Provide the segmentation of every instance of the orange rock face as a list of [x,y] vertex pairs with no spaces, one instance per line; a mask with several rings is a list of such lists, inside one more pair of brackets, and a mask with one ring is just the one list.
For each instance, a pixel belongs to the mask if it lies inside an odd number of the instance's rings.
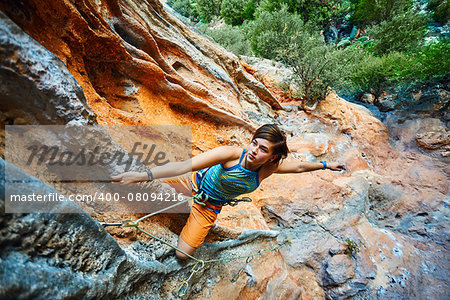
[[219,145],[215,139],[204,135],[209,132],[229,136],[230,129],[237,128],[253,129],[255,125],[246,115],[246,110],[260,111],[255,99],[268,103],[270,107],[281,108],[277,101],[266,88],[245,71],[235,56],[218,48],[208,40],[195,34],[186,26],[165,12],[160,1],[150,1],[144,4],[131,1],[108,0],[104,1],[43,2],[37,1],[20,2],[12,1],[1,2],[0,8],[31,36],[60,58],[82,86],[89,105],[97,115],[99,124],[192,124],[195,137],[201,142],[207,139],[207,148]]

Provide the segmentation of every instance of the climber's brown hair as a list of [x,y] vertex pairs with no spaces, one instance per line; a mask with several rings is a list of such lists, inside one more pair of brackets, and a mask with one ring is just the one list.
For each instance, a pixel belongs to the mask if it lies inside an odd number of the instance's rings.
[[289,151],[287,146],[285,133],[275,124],[265,124],[257,129],[253,136],[252,140],[257,138],[261,138],[269,141],[273,143],[272,152],[276,157],[273,161],[273,163],[279,163],[280,160],[286,158]]

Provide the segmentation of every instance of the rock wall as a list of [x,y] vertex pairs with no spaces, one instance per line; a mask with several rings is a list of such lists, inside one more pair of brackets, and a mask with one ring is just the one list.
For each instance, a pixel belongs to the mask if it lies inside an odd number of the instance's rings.
[[[105,1],[72,1],[66,2],[50,1],[1,1],[0,9],[31,36],[62,60],[83,88],[88,104],[96,114],[101,124],[193,124],[194,136],[207,132],[228,135],[231,128],[240,134],[245,127],[247,132],[268,115],[276,115],[271,108],[279,109],[280,105],[273,95],[263,85],[244,70],[236,56],[215,45],[209,40],[196,34],[189,28],[166,12],[159,1],[128,1],[109,0]],[[206,137],[209,144],[218,143],[212,134]]]
[[[250,129],[265,121],[277,122],[289,134],[290,156],[296,159],[338,161],[346,163],[347,172],[336,173],[326,170],[294,175],[275,175],[263,182],[260,188],[251,195],[253,202],[224,208],[205,244],[195,255],[203,259],[221,259],[252,254],[288,240],[292,243],[276,251],[257,256],[245,266],[245,259],[207,264],[192,276],[184,298],[197,299],[247,298],[284,299],[343,299],[353,297],[359,299],[446,299],[448,292],[448,268],[445,262],[448,255],[448,165],[442,157],[426,153],[408,143],[392,139],[392,132],[365,108],[347,102],[333,94],[319,104],[314,112],[306,113],[290,107],[289,111],[281,110],[275,95],[244,69],[238,59],[194,32],[165,12],[158,1],[37,1],[1,1],[0,9],[48,51],[24,34],[5,16],[1,14],[0,39],[2,87],[0,97],[4,124],[38,124],[95,123],[95,114],[100,124],[193,124],[194,152],[200,152],[221,144],[246,145]],[[85,214],[81,210],[79,214],[2,214],[0,218],[0,298],[106,298],[175,298],[173,293],[190,274],[194,261],[178,262],[172,249],[130,228],[102,228],[92,218],[109,221],[139,218],[140,214]],[[143,221],[142,228],[174,244],[186,218],[186,214],[166,214]],[[347,256],[348,239],[359,244],[359,252]],[[56,191],[45,183],[35,182],[34,189]],[[229,281],[244,265],[243,271],[235,284]],[[158,184],[147,188],[159,190],[167,187]],[[117,172],[117,166],[110,166],[108,175]],[[1,159],[0,169],[4,173],[5,163]]]

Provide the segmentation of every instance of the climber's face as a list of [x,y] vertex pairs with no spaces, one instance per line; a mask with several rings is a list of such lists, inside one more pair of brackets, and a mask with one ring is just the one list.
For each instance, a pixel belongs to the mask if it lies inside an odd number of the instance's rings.
[[248,151],[247,160],[250,164],[262,165],[276,158],[272,151],[273,143],[269,141],[262,138],[254,138],[248,147]]

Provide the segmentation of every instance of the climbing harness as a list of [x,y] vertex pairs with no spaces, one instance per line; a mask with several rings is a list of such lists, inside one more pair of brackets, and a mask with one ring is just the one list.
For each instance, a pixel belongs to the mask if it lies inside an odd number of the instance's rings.
[[[208,209],[218,213],[220,212],[220,209],[212,209],[207,206],[206,202],[208,202],[209,198],[209,197],[203,189],[203,180],[210,168],[208,168],[203,172],[199,172],[199,187],[196,187],[191,178],[189,178],[192,188],[196,193],[200,195],[199,198],[193,200],[197,203],[203,206]],[[234,207],[235,206],[241,202],[252,202],[252,199],[249,197],[243,197],[241,198],[229,199],[221,204],[220,206],[224,206],[229,205]]]

